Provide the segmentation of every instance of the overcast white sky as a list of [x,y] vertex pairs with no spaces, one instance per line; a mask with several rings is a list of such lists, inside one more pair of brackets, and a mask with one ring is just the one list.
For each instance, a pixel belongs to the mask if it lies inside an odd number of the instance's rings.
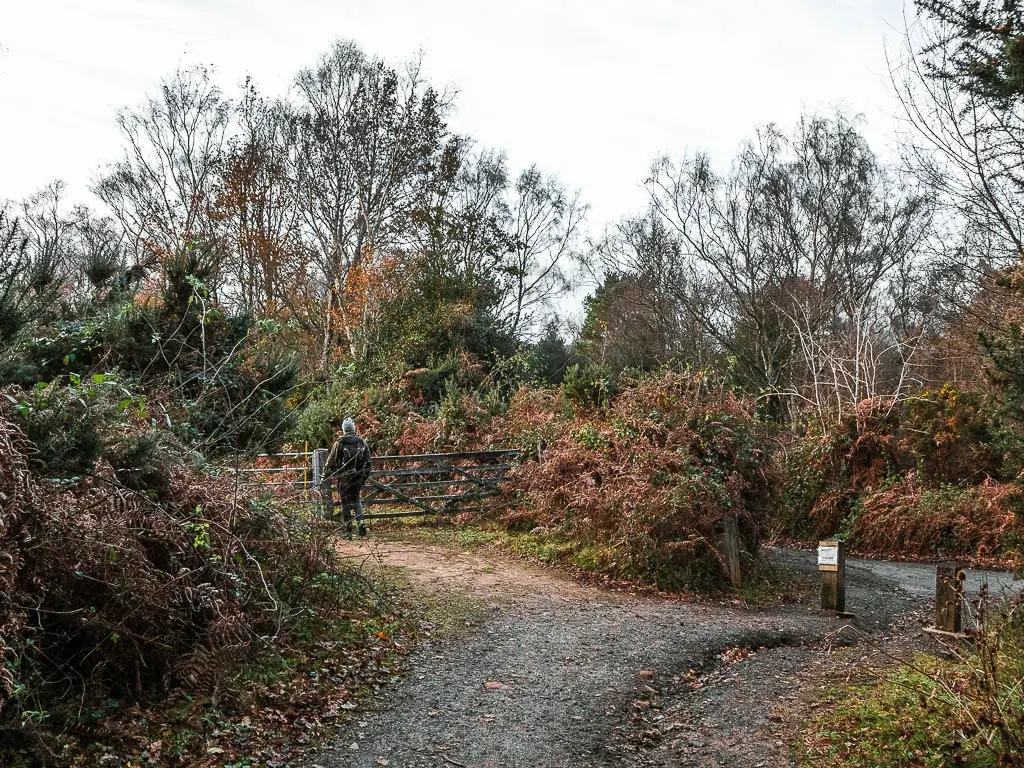
[[723,165],[756,126],[769,120],[790,126],[802,111],[830,110],[839,104],[866,117],[865,130],[877,151],[884,153],[893,133],[895,108],[887,75],[884,44],[896,47],[903,24],[903,0],[422,0],[40,0],[4,3],[0,28],[0,198],[20,198],[54,178],[64,178],[76,198],[86,198],[88,183],[120,152],[114,115],[119,106],[135,104],[178,65],[211,64],[228,96],[249,73],[264,93],[283,94],[296,70],[313,64],[334,38],[351,38],[369,52],[396,62],[424,49],[426,74],[436,85],[457,90],[454,129],[474,136],[482,145],[505,148],[515,170],[534,161],[582,193],[592,205],[591,230],[643,207],[642,178],[655,155],[706,149]]

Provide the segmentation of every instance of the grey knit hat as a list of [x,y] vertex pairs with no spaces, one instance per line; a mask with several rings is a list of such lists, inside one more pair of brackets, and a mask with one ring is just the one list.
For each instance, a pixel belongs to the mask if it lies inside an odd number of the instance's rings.
[[354,420],[350,417],[346,417],[344,421],[343,420],[342,429],[345,435],[352,434],[352,435],[356,434],[356,426]]

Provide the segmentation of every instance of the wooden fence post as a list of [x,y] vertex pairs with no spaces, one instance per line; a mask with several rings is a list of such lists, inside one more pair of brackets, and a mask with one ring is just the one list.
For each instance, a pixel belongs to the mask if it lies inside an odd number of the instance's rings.
[[841,614],[845,612],[845,544],[840,539],[819,541],[818,554],[818,567],[822,574],[822,585],[821,606],[823,610],[834,611]]
[[323,470],[329,450],[321,448],[313,451],[311,455],[313,482],[314,487],[318,487],[323,478]]
[[732,586],[738,590],[742,585],[742,574],[740,566],[738,529],[736,517],[730,515],[723,520],[719,538],[721,553],[725,560]]
[[946,562],[937,566],[936,573],[936,589],[935,628],[942,631],[954,633],[960,633],[962,628],[963,581],[966,575],[958,562]]
[[313,451],[311,455],[311,459],[314,491],[321,494],[321,501],[320,505],[321,513],[325,515],[328,513],[328,501],[330,490],[324,491],[321,487],[324,467],[329,452],[328,449],[320,448]]

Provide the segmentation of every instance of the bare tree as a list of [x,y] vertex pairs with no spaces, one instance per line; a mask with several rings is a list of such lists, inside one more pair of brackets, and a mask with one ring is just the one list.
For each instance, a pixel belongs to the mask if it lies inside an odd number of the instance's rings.
[[138,277],[137,271],[129,275],[124,251],[123,234],[111,219],[96,216],[88,207],[81,204],[69,207],[65,200],[65,184],[55,180],[21,202],[21,226],[26,235],[26,269],[22,277],[24,284],[34,295],[36,308],[41,311],[50,310],[54,316],[77,312],[85,305],[106,302],[118,286]]
[[225,282],[223,295],[242,312],[279,320],[290,319],[294,313],[309,314],[298,297],[308,290],[308,274],[301,241],[298,189],[288,178],[288,153],[293,137],[292,115],[287,104],[263,99],[248,81],[236,108],[236,133],[228,139],[217,183],[214,215],[218,237],[224,248],[222,271]]
[[439,169],[445,167],[442,158],[448,148],[446,120],[447,100],[423,82],[417,61],[398,71],[367,57],[352,43],[337,43],[315,68],[302,71],[296,79],[297,103],[296,136],[290,173],[297,188],[307,246],[322,282],[324,309],[321,323],[323,367],[329,367],[339,332],[344,336],[353,355],[357,354],[355,329],[346,314],[348,276],[373,254],[397,251],[413,242],[414,211]]
[[21,203],[22,214],[21,221],[28,238],[28,252],[31,263],[32,280],[38,293],[51,288],[60,293],[60,287],[77,278],[76,267],[79,260],[76,250],[78,229],[72,217],[66,215],[64,202],[65,184],[57,179],[30,196]]
[[148,263],[157,263],[167,258],[181,256],[184,250],[210,238],[214,232],[210,217],[219,166],[230,123],[231,107],[211,80],[209,71],[203,68],[180,70],[161,84],[158,95],[150,98],[138,110],[124,109],[118,113],[117,122],[126,142],[125,153],[94,186],[94,192],[111,208],[127,235],[138,259]]
[[869,334],[864,319],[883,309],[892,275],[913,259],[932,218],[928,201],[881,166],[851,122],[842,116],[803,119],[789,138],[772,125],[760,131],[756,141],[746,144],[728,176],[717,175],[704,155],[677,163],[665,158],[655,164],[648,182],[653,209],[671,227],[681,246],[678,259],[663,269],[677,303],[731,359],[738,377],[768,400],[777,414],[786,411],[791,398],[807,399],[824,409],[826,399],[848,405],[899,383],[901,373],[887,373],[885,386],[880,384],[878,349],[886,349],[885,359],[906,359],[901,345],[878,340],[891,331],[872,324]]
[[443,261],[438,268],[470,283],[491,284],[498,290],[496,274],[506,254],[515,247],[510,231],[511,213],[508,197],[510,179],[505,153],[489,150],[475,151],[469,142],[463,139],[449,160],[454,168],[442,174],[443,182],[431,186],[428,201],[419,209],[425,225],[420,228],[421,239],[417,248],[430,259]]
[[508,203],[512,249],[504,256],[501,271],[505,278],[498,315],[506,321],[509,331],[513,336],[540,331],[552,302],[570,290],[568,269],[575,257],[581,228],[587,212],[587,206],[581,203],[579,191],[571,195],[555,177],[546,176],[534,165],[520,174],[512,191],[512,200]]
[[422,208],[425,218],[420,249],[439,268],[463,281],[478,285],[489,293],[487,304],[512,337],[529,336],[541,329],[554,301],[565,294],[570,286],[569,272],[578,249],[581,229],[587,208],[579,201],[579,194],[571,195],[555,177],[545,175],[534,165],[524,171],[513,182],[504,153],[488,150],[475,151],[465,139],[452,159],[458,173],[443,174],[451,183],[434,184],[429,202]]
[[[1022,39],[1018,3],[985,2],[970,4],[925,0],[914,3],[923,13],[908,24],[902,51],[890,61],[890,75],[903,110],[901,145],[905,164],[931,193],[938,207],[937,225],[928,246],[932,256],[917,293],[931,297],[942,325],[926,329],[929,348],[928,362],[932,378],[974,384],[981,363],[977,332],[1002,334],[1016,323],[1012,292],[997,286],[1001,276],[1018,267],[1024,251],[1024,105],[1021,101],[1019,54]],[[981,18],[993,23],[978,24]]]
[[[703,368],[716,358],[720,349],[694,316],[709,317],[707,300],[714,295],[713,289],[694,293],[679,240],[658,213],[652,209],[643,216],[623,220],[582,256],[583,266],[596,284],[596,289],[586,302],[587,315],[580,335],[580,348],[592,362],[604,364],[613,369],[652,369],[667,363]],[[695,310],[703,298],[705,308],[698,313],[687,310]]]
[[933,47],[935,34],[919,27],[909,35],[904,61],[892,63],[891,74],[904,111],[906,129],[901,142],[907,164],[936,195],[951,217],[948,229],[964,227],[981,269],[1004,266],[1018,259],[1024,251],[1024,113],[1015,105],[1000,105],[959,89],[952,79],[929,77],[918,49],[930,48],[933,57],[943,57],[942,51]]

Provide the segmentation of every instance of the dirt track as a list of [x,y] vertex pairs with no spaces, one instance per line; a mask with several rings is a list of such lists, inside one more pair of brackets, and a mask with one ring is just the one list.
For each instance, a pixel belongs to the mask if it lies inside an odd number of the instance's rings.
[[[787,730],[798,716],[805,692],[818,684],[831,648],[866,637],[808,604],[754,610],[736,602],[702,603],[634,596],[581,585],[553,572],[491,555],[484,556],[433,545],[372,541],[345,545],[345,554],[367,569],[401,568],[413,590],[449,619],[410,657],[410,671],[378,701],[376,710],[350,723],[333,746],[312,762],[324,768],[401,767],[553,768],[623,766],[791,766]],[[850,567],[848,607],[857,613],[856,625],[878,636],[901,615],[924,613],[924,570],[912,578],[916,595],[902,591],[893,579],[909,577],[898,564],[886,564],[875,574],[871,564]],[[778,553],[790,568],[814,570],[810,554]]]

